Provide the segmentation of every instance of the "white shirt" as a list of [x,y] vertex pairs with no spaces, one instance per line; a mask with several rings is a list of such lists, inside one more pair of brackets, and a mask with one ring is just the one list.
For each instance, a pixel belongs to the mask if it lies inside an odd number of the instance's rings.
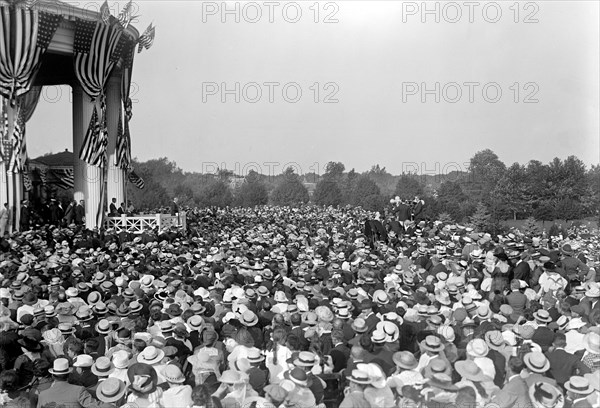
[[188,385],[172,385],[171,387],[163,392],[161,400],[162,406],[171,408],[186,408],[193,405],[193,401],[191,397],[192,393],[192,388]]
[[565,333],[566,341],[566,346],[564,350],[572,354],[579,350],[584,350],[584,345],[583,340],[585,335],[576,330],[570,330]]

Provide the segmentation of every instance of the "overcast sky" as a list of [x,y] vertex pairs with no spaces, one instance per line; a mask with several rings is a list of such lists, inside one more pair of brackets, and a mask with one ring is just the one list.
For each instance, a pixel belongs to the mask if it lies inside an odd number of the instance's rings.
[[[479,149],[492,148],[507,165],[532,159],[548,162],[553,158],[576,155],[588,165],[600,162],[599,91],[599,4],[593,1],[498,2],[428,3],[429,15],[420,2],[378,1],[297,2],[226,3],[231,13],[226,15],[222,2],[184,1],[138,1],[135,6],[140,17],[134,25],[142,32],[151,21],[157,26],[154,47],[136,55],[133,82],[134,115],[131,125],[134,157],[144,160],[166,156],[186,171],[211,171],[217,164],[242,174],[252,168],[266,173],[280,173],[286,163],[296,163],[299,172],[321,171],[328,161],[342,161],[349,170],[365,171],[377,163],[396,175],[405,170],[430,173],[460,169]],[[70,88],[47,88],[27,131],[29,157],[72,148]],[[109,2],[114,15],[124,2]]]

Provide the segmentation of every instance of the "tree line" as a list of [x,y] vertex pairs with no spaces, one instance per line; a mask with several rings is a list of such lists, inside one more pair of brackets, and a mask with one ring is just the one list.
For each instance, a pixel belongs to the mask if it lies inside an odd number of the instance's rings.
[[135,164],[136,171],[147,183],[143,191],[128,185],[128,197],[137,208],[151,209],[167,205],[176,195],[184,205],[205,207],[252,206],[268,204],[293,206],[308,203],[329,206],[358,206],[375,211],[384,211],[392,197],[398,196],[402,199],[411,200],[417,195],[426,202],[424,217],[459,222],[482,218],[493,224],[503,220],[533,218],[544,221],[559,219],[573,220],[588,217],[598,219],[600,204],[600,164],[587,167],[578,157],[570,156],[563,160],[557,158],[546,164],[532,159],[526,164],[515,163],[507,167],[492,150],[486,149],[475,154],[470,160],[468,171],[439,175],[427,175],[409,174],[393,175],[377,163],[367,172],[359,173],[352,169],[347,171],[342,162],[328,162],[324,174],[299,175],[291,168],[276,176],[261,175],[252,170],[243,178],[226,169],[221,169],[215,174],[186,173],[165,157]]

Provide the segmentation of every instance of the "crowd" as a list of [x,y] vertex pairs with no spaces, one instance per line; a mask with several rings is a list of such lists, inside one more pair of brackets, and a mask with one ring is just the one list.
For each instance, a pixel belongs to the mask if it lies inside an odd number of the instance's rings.
[[85,231],[81,225],[32,225],[30,230],[3,236],[0,243],[0,407],[99,407],[310,408],[321,407],[364,408],[420,407],[600,407],[600,244],[598,235],[573,232],[566,236],[527,236],[516,231],[497,237],[462,225],[408,219],[404,207],[398,220],[399,199],[384,216],[357,208],[277,207],[188,211],[188,230],[147,231],[137,236],[110,230]]

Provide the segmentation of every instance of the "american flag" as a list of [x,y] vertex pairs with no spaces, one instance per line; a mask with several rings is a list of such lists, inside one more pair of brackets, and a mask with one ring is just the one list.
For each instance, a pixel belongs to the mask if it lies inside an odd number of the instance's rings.
[[44,167],[44,168],[41,167],[37,169],[41,181],[44,186],[47,184],[47,168]]
[[[0,96],[1,121],[0,124],[0,162],[3,162],[6,153],[10,151],[11,146],[7,136],[8,132],[8,127],[9,123],[8,118],[7,101],[4,97]],[[5,142],[8,142],[8,149],[5,149]]]
[[108,144],[108,137],[105,118],[101,121],[98,120],[98,115],[96,107],[94,106],[92,116],[79,154],[79,158],[92,165],[104,167],[106,160],[106,148]]
[[138,53],[140,53],[145,47],[145,49],[149,49],[152,45],[155,37],[155,28],[152,23],[151,23],[140,37],[139,36],[138,43]]
[[138,16],[132,16],[132,0],[130,0],[124,7],[118,16],[117,19],[121,25],[124,29],[128,27],[131,21],[132,20]]
[[16,100],[18,96],[27,92],[30,88],[41,63],[41,57],[46,50],[63,16],[43,12],[25,7],[21,3],[11,7],[0,7],[0,14],[0,56],[0,92],[8,97],[12,107],[16,105]]
[[131,160],[130,133],[129,135],[128,121],[125,122],[125,130],[123,129],[122,112],[119,108],[119,116],[117,136],[116,155],[116,161],[115,165],[122,169],[126,169],[129,167]]
[[52,183],[53,184],[62,189],[66,190],[74,188],[74,173],[73,168],[67,168],[63,169],[55,169],[51,170],[52,175],[54,179]]
[[101,19],[104,23],[108,25],[110,22],[111,15],[110,10],[108,4],[109,3],[105,0],[105,2],[101,5],[100,10]]
[[22,174],[23,180],[23,186],[26,191],[30,191],[33,189],[33,185],[31,180],[29,176],[29,172],[28,171],[24,171]]
[[106,163],[106,149],[108,142],[104,88],[110,74],[116,63],[114,56],[122,34],[122,27],[114,22],[107,24],[97,21],[76,20],[74,50],[75,56],[75,72],[79,82],[86,93],[95,100],[100,96],[100,115],[97,111],[95,106],[79,155],[81,159],[92,165],[103,167]]
[[9,171],[13,173],[22,171],[24,165],[27,157],[26,149],[25,130],[25,124],[19,110],[15,110],[16,118],[14,122],[12,148],[12,153],[9,165]]
[[138,175],[135,172],[132,166],[129,166],[127,171],[128,175],[128,179],[133,185],[139,189],[144,189],[145,187],[145,183],[143,179]]

